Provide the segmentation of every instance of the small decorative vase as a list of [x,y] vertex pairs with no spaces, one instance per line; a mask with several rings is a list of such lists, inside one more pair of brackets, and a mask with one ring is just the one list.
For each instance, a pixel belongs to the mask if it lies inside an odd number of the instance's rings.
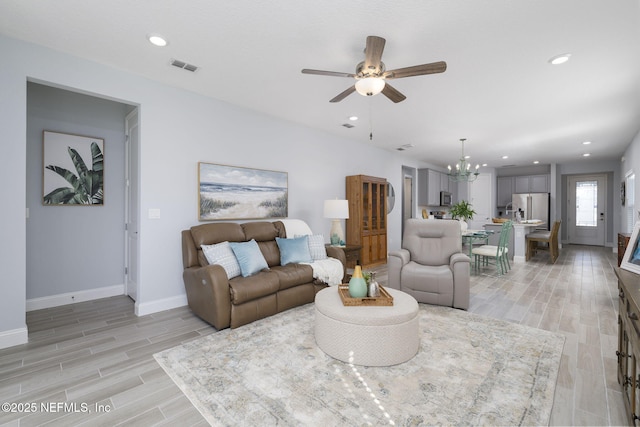
[[368,286],[368,296],[371,297],[379,297],[380,295],[380,290],[379,285],[375,278],[376,273],[374,272],[369,273],[371,274],[370,280]]
[[355,265],[354,272],[349,282],[349,293],[352,298],[362,298],[367,296],[367,284],[362,274],[361,265]]
[[462,219],[459,219],[462,234],[463,234],[467,231],[468,227],[468,225],[466,221]]

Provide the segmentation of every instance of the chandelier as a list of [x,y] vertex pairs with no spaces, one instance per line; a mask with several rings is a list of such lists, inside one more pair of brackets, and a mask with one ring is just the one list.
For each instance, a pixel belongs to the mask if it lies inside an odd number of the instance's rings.
[[467,160],[468,157],[465,157],[464,152],[464,143],[467,139],[465,138],[460,139],[462,146],[462,152],[461,157],[459,161],[455,167],[455,172],[449,164],[448,166],[448,175],[450,180],[458,182],[464,181],[469,182],[473,181],[477,178],[479,174],[478,170],[480,165],[475,165],[475,169],[472,173],[471,168],[471,164]]

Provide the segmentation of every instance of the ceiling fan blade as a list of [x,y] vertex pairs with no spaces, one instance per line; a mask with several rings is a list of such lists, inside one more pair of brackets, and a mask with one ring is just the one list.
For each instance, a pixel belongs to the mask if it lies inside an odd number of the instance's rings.
[[384,73],[384,79],[394,79],[415,76],[438,73],[442,73],[446,70],[447,66],[446,62],[442,61],[432,63],[419,65],[393,70],[388,71]]
[[381,65],[381,59],[385,44],[386,40],[383,38],[375,36],[368,36],[366,40],[365,57],[365,61],[364,68],[365,72],[369,70],[374,71],[379,70]]
[[395,103],[401,102],[402,101],[406,99],[406,96],[404,95],[387,83],[385,83],[385,87],[383,88],[382,93],[388,98]]
[[351,77],[351,78],[355,77],[355,74],[349,73],[338,72],[328,71],[309,69],[303,69],[300,71],[304,74],[324,75],[325,76],[347,77]]
[[339,102],[345,98],[352,93],[356,91],[355,86],[355,84],[339,94],[328,102],[332,103]]

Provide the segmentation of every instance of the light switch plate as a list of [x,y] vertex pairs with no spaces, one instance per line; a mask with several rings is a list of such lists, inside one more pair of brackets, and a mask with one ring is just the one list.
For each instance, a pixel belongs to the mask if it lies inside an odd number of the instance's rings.
[[149,209],[148,212],[148,218],[151,219],[160,219],[161,215],[160,213],[160,209],[155,209]]

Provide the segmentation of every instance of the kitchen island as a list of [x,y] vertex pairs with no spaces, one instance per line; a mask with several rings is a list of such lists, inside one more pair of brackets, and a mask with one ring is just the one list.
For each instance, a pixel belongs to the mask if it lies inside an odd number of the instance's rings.
[[532,232],[537,228],[546,223],[542,222],[520,223],[513,223],[514,239],[514,261],[519,262],[524,262],[526,259],[526,235]]

